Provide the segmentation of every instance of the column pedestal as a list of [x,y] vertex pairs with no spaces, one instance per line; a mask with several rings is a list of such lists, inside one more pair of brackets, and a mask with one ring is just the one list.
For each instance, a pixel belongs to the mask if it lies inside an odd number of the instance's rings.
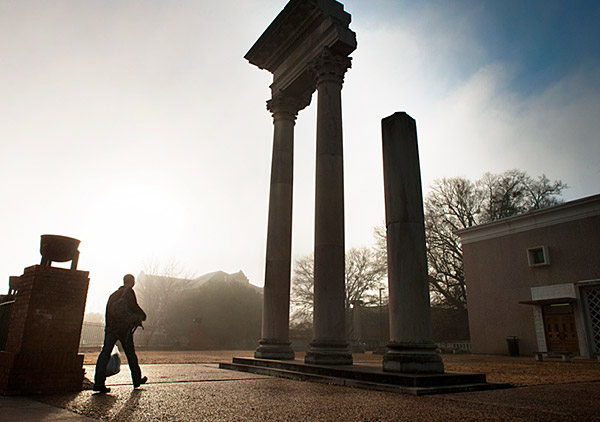
[[401,343],[391,342],[386,345],[386,351],[383,357],[383,371],[413,374],[423,373],[426,374],[436,374],[444,372],[444,366],[440,355],[436,353],[436,347],[435,343]]
[[290,346],[291,342],[287,341],[283,341],[275,339],[261,339],[259,342],[259,346],[256,350],[254,354],[255,358],[267,359],[282,360],[292,360],[295,358],[295,354],[293,350]]
[[336,342],[314,341],[310,343],[305,359],[305,363],[309,364],[324,365],[353,365],[353,360],[352,355],[348,348],[348,342]]

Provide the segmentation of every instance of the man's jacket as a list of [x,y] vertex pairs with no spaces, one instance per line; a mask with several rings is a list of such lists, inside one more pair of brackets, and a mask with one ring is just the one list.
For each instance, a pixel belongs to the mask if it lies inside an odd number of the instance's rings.
[[[146,320],[146,314],[139,306],[134,292],[131,287],[121,286],[118,290],[113,293],[109,298],[106,309],[106,330],[115,334],[123,334],[131,330]],[[130,318],[117,317],[115,310],[115,305],[120,299],[124,299],[127,305],[127,310],[138,318],[139,323],[132,323]]]

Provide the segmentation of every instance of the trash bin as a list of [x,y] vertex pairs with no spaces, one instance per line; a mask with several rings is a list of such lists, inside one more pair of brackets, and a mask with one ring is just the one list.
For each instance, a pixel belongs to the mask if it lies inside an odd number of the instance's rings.
[[520,355],[519,350],[519,339],[515,336],[511,336],[506,338],[506,340],[508,347],[508,351],[510,356],[518,356]]

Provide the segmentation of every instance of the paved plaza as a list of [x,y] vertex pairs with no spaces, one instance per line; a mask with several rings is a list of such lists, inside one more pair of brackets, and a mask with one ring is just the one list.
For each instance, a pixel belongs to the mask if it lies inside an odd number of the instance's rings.
[[[215,363],[198,363],[194,364],[142,364],[143,373],[149,377],[149,383],[136,390],[132,388],[128,368],[124,366],[121,373],[106,380],[112,391],[107,395],[96,394],[89,390],[75,393],[33,397],[0,397],[0,407],[3,421],[77,421],[94,420],[117,421],[409,421],[427,420],[432,421],[502,421],[506,420],[527,421],[565,421],[600,420],[600,382],[590,382],[530,386],[501,390],[420,397],[269,377],[219,369]],[[86,365],[87,378],[93,375],[94,366]],[[576,363],[569,368],[578,368]]]

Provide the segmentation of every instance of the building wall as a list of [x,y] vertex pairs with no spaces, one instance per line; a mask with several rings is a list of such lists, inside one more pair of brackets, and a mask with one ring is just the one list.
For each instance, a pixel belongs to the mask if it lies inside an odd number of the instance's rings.
[[[600,216],[594,216],[505,235],[499,237],[471,242],[463,245],[464,262],[467,287],[469,321],[473,353],[500,354],[508,354],[506,336],[518,336],[521,354],[529,354],[537,350],[537,346],[533,306],[517,303],[531,298],[530,287],[567,283],[600,278]],[[526,249],[538,246],[547,246],[551,265],[530,268]]]

